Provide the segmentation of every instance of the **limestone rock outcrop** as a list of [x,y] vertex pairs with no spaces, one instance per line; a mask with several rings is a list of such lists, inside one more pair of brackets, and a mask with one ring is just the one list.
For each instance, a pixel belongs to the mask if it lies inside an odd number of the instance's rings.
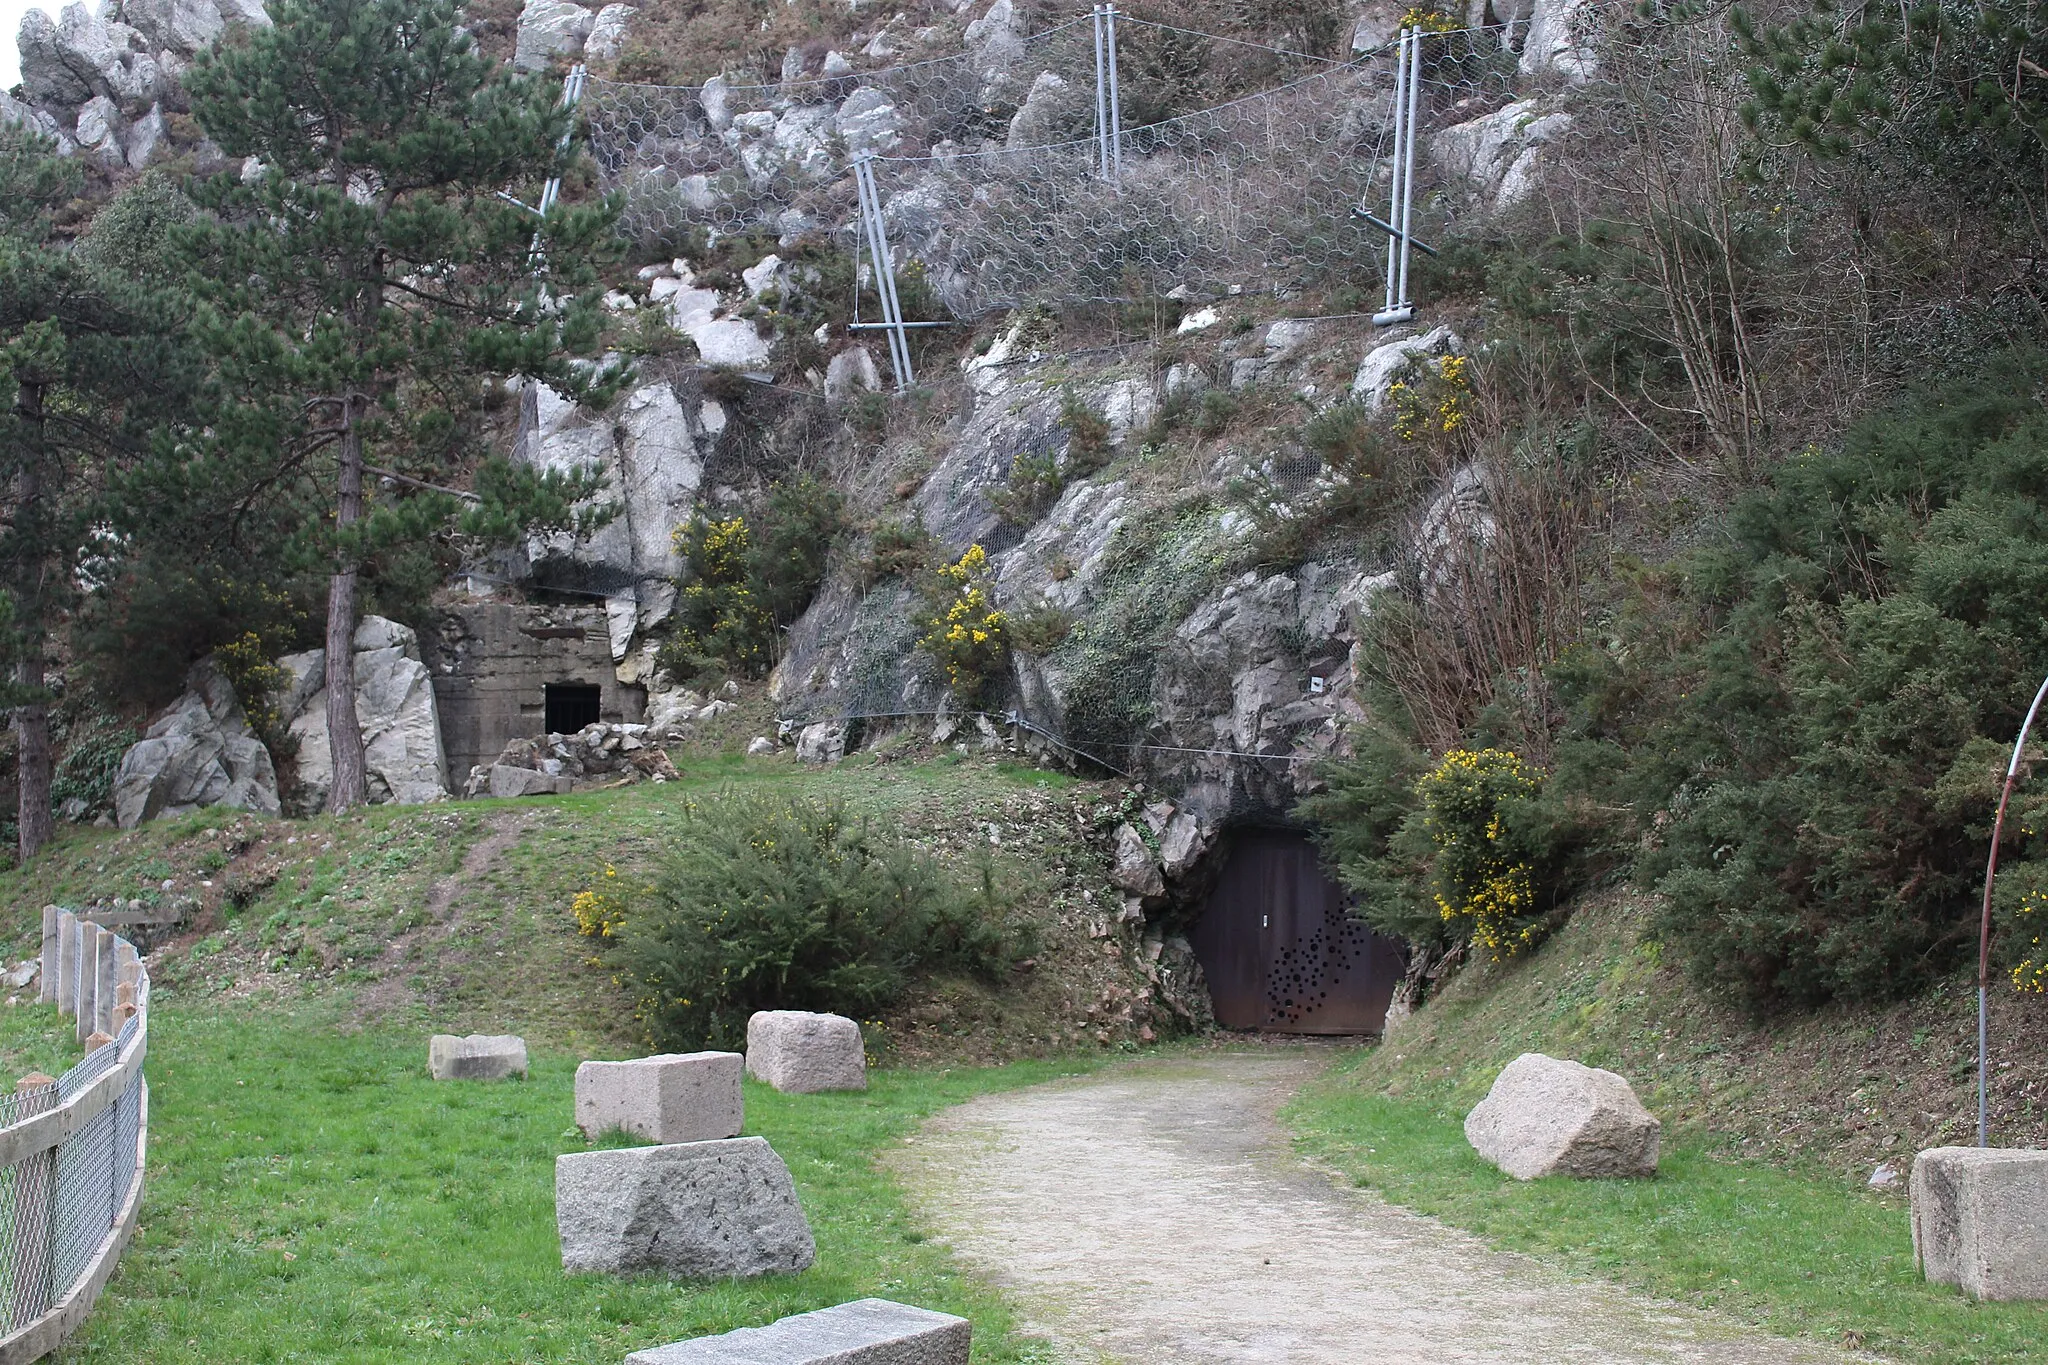
[[1662,1124],[1641,1105],[1628,1081],[1616,1073],[1534,1053],[1524,1053],[1503,1070],[1483,1101],[1470,1112],[1464,1125],[1468,1141],[1479,1154],[1518,1180],[1563,1174],[1583,1178],[1643,1177],[1656,1174]]
[[[375,616],[362,618],[353,639],[357,718],[363,735],[371,802],[413,804],[445,799],[449,796],[437,705],[430,674],[421,659],[416,632],[399,623]],[[332,765],[327,728],[324,650],[311,650],[279,659],[290,680],[279,697],[279,710],[296,745],[298,781],[294,806],[304,812],[323,810],[332,785]]]
[[186,693],[153,721],[142,739],[124,754],[113,779],[113,800],[117,823],[126,830],[157,816],[182,814],[204,806],[227,805],[274,815],[281,813],[277,779],[271,755],[251,729],[231,684],[210,658],[195,665],[188,676]]
[[25,12],[17,37],[24,101],[0,93],[0,120],[26,125],[55,140],[61,153],[85,152],[109,167],[144,168],[166,144],[165,114],[186,109],[182,78],[197,53],[210,47],[235,26],[260,27],[271,23],[259,0],[118,0],[95,15],[81,3],[66,4],[54,21],[39,7]]
[[638,385],[608,413],[590,413],[538,384],[528,391],[528,424],[516,458],[536,468],[561,472],[596,470],[607,485],[596,501],[614,506],[614,519],[586,538],[564,533],[528,541],[522,575],[543,586],[606,595],[614,660],[625,661],[636,635],[667,619],[675,601],[675,578],[682,566],[672,538],[676,528],[688,522],[695,507],[707,459],[727,426],[722,405],[679,383],[662,379]]

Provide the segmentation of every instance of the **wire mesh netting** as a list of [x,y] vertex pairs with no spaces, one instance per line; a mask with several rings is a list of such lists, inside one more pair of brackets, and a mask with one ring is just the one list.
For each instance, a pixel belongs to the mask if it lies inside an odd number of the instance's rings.
[[[747,231],[824,232],[855,250],[853,159],[870,154],[895,269],[919,269],[947,310],[962,318],[1023,303],[1121,300],[1147,293],[1191,297],[1294,288],[1358,271],[1384,256],[1386,232],[1353,210],[1372,208],[1390,177],[1396,75],[1390,50],[1339,63],[1269,48],[1285,80],[1235,99],[1136,122],[1154,104],[1109,81],[1094,25],[1086,18],[978,50],[861,74],[745,86],[714,79],[699,87],[660,87],[591,79],[583,108],[603,184],[624,194],[622,230],[643,243],[676,246]],[[1514,59],[1497,28],[1429,35],[1420,102],[1424,123],[1449,109],[1479,112],[1511,91]],[[1236,42],[1122,17],[1126,31]]]
[[[95,1255],[114,1228],[138,1178],[137,1159],[144,1116],[145,1082],[137,1067],[114,1100],[55,1147],[38,1151],[0,1170],[0,1337],[35,1323],[77,1286],[95,1265]],[[139,1013],[123,1024],[119,1037],[93,1050],[53,1084],[0,1097],[0,1128],[58,1109],[120,1066],[146,1027]],[[147,999],[147,975],[137,981],[137,1000]]]

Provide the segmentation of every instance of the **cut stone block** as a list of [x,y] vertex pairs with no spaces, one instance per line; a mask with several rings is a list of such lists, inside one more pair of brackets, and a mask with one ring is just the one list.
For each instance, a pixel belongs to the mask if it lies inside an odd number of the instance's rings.
[[1581,1178],[1643,1177],[1656,1174],[1662,1125],[1640,1103],[1628,1081],[1616,1073],[1529,1052],[1509,1064],[1465,1121],[1465,1135],[1478,1154],[1521,1181],[1562,1173]]
[[672,1277],[733,1277],[805,1270],[815,1259],[815,1245],[785,1164],[763,1138],[745,1138],[567,1154],[557,1157],[557,1221],[564,1270],[571,1273],[664,1271]]
[[784,1318],[771,1324],[634,1352],[626,1358],[625,1365],[967,1365],[972,1329],[967,1319],[880,1299],[871,1298]]
[[2048,1300],[2048,1150],[1942,1147],[1919,1153],[1910,1176],[1911,1223],[1916,1258],[1930,1282],[1952,1285],[1979,1300]]
[[437,1080],[475,1079],[489,1080],[528,1075],[527,1047],[520,1037],[509,1035],[433,1035],[430,1040],[429,1057],[430,1076]]
[[657,1143],[684,1143],[736,1137],[743,1127],[743,1055],[729,1052],[700,1052],[688,1054],[668,1054],[617,1062],[584,1061],[575,1075],[575,1122],[589,1138],[615,1128]]
[[760,1011],[750,1017],[747,1034],[746,1073],[784,1093],[810,1093],[838,1090],[864,1090],[866,1086],[864,1045],[857,1022],[843,1016],[797,1011]]

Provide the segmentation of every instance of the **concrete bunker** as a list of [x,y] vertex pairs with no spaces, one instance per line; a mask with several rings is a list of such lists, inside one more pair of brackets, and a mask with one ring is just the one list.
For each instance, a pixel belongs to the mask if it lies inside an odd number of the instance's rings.
[[511,740],[578,731],[592,722],[639,723],[645,718],[646,688],[619,680],[604,607],[486,602],[450,607],[437,613],[431,631],[422,633],[422,653],[432,674],[450,777],[456,786],[475,766],[492,764]]
[[1389,1006],[1406,967],[1406,951],[1398,941],[1377,933],[1350,914],[1351,897],[1328,875],[1308,834],[1296,830],[1247,828],[1229,834],[1216,854],[1215,878],[1187,933],[1208,985],[1216,1021],[1227,1028],[1310,1035],[1378,1034],[1384,1029]]

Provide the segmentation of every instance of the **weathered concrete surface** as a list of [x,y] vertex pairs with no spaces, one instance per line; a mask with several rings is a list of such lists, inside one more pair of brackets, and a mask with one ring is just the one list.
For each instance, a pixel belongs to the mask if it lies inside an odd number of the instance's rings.
[[1480,1155],[1514,1178],[1525,1180],[1560,1174],[1586,1178],[1648,1177],[1656,1173],[1662,1126],[1641,1104],[1628,1081],[1616,1073],[1536,1053],[1524,1053],[1504,1068],[1483,1100],[1469,1114],[1463,1127],[1468,1141]]
[[631,1353],[624,1365],[968,1365],[972,1327],[967,1319],[881,1299],[869,1298],[784,1318],[763,1327],[744,1329]]
[[928,1227],[978,1272],[1010,1292],[1029,1328],[1052,1336],[1067,1358],[1202,1365],[1522,1365],[1555,1361],[1607,1365],[1806,1365],[1864,1359],[1817,1345],[1775,1339],[1711,1315],[1565,1276],[1334,1182],[1294,1157],[1271,1115],[1288,1094],[1316,1071],[1323,1049],[1276,1049],[1134,1065],[1093,1079],[987,1097],[940,1115],[891,1157]]
[[746,1073],[784,1093],[811,1093],[840,1090],[865,1090],[866,1084],[864,1043],[857,1022],[843,1016],[801,1011],[759,1011],[750,1017],[747,1034]]
[[1979,1300],[2048,1300],[2048,1150],[1946,1147],[1923,1151],[1916,1157],[1910,1179],[1911,1218],[1915,1254],[1929,1282],[1953,1285]]
[[577,1069],[574,1086],[574,1106],[577,1125],[590,1139],[615,1128],[657,1143],[671,1144],[729,1138],[739,1134],[743,1125],[743,1056],[732,1052],[699,1052],[687,1054],[664,1054],[622,1061],[583,1061]]
[[746,1138],[564,1154],[556,1160],[556,1216],[564,1271],[623,1274],[659,1270],[676,1277],[730,1277],[805,1270],[815,1259],[815,1245],[785,1164],[763,1138]]
[[512,1035],[433,1035],[429,1041],[429,1074],[436,1080],[491,1080],[528,1075],[527,1050],[522,1039]]

